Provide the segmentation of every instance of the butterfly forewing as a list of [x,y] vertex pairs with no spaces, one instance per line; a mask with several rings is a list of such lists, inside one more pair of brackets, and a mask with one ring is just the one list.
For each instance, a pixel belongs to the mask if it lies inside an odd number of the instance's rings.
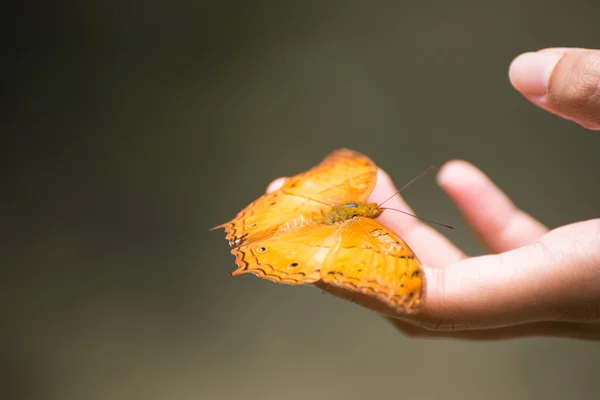
[[282,190],[286,193],[309,198],[330,205],[341,204],[349,202],[364,202],[376,186],[377,169],[374,163],[368,158],[356,152],[345,149],[341,149],[334,152],[324,159],[319,165],[304,173],[295,176],[287,180]]
[[329,207],[321,203],[302,197],[287,194],[279,190],[265,195],[255,201],[239,212],[237,216],[231,221],[223,225],[227,233],[226,239],[229,240],[231,246],[236,247],[245,243],[249,243],[269,236],[273,234],[284,224],[302,215],[310,215],[314,213],[318,213],[329,208]]

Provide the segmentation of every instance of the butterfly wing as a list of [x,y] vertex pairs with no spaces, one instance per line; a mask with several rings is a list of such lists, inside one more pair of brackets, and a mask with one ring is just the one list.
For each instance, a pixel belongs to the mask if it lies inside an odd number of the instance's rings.
[[341,149],[332,153],[324,159],[322,163],[307,172],[299,174],[287,180],[281,189],[264,195],[246,207],[232,220],[215,228],[224,227],[226,231],[226,238],[233,247],[265,238],[277,231],[281,225],[303,214],[306,218],[330,209],[332,205],[353,201],[363,202],[372,191],[376,183],[377,169],[375,165],[369,158],[351,150]]
[[357,152],[346,149],[341,149],[330,153],[320,164],[306,172],[295,176],[287,180],[282,189],[286,193],[311,199],[330,205],[351,202],[364,202],[374,189],[377,177],[377,167],[369,158]]
[[[287,230],[284,225],[282,233],[272,235],[266,238],[242,245],[233,249],[232,252],[236,257],[238,269],[231,274],[236,275],[246,273],[251,273],[259,277],[279,283],[292,284],[309,284],[321,279],[320,269],[332,249],[336,248],[339,241],[339,226],[318,224],[313,221],[305,221],[303,226],[296,226],[294,230]],[[296,225],[303,224],[301,220]]]
[[308,218],[313,214],[329,208],[329,206],[323,204],[306,198],[287,194],[280,189],[262,196],[240,211],[234,219],[227,223],[217,227],[224,227],[226,231],[226,238],[233,247],[252,242],[269,236],[276,232],[282,225],[300,216],[304,216]]
[[400,237],[378,222],[372,219],[360,217],[347,221],[340,229],[340,240],[337,247],[320,271],[322,280],[326,283],[352,291],[374,296],[400,313],[414,313],[419,309],[424,300],[425,292],[425,279],[420,262],[410,248]]

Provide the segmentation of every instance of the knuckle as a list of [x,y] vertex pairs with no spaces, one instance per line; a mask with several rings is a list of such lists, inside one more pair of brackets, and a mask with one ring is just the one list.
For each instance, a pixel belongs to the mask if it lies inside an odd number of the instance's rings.
[[600,100],[600,56],[595,53],[585,53],[576,59],[572,67],[571,79],[567,86],[566,94],[566,99],[572,102],[585,104],[593,99]]
[[429,297],[430,301],[426,302],[426,312],[423,313],[418,320],[418,324],[420,328],[431,333],[455,332],[468,329],[468,325],[460,315],[456,313],[460,308],[451,302],[447,297],[442,288],[446,287],[447,274],[445,269],[441,269],[431,271],[429,276],[430,282],[436,282],[436,284],[427,288],[430,290]]
[[567,250],[563,253],[570,257],[566,261],[577,267],[577,271],[575,280],[566,291],[566,296],[558,296],[564,300],[551,305],[552,317],[560,321],[584,323],[600,323],[600,304],[597,290],[600,286],[600,217],[588,221],[577,223],[564,228],[570,229],[556,238],[564,237],[564,233],[568,233],[568,239],[563,240]]
[[553,76],[549,92],[551,102],[586,128],[595,129],[600,128],[600,52],[592,51],[587,51],[580,54],[574,54],[572,59],[558,65],[558,72]]
[[468,329],[467,328],[466,324],[458,322],[458,319],[451,315],[445,314],[441,314],[436,317],[427,318],[419,322],[419,326],[423,329],[427,331],[434,332],[454,332],[464,330]]

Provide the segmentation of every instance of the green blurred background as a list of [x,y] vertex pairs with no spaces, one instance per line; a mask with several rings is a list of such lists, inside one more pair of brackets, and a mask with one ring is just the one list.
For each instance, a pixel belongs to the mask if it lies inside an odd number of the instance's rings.
[[[312,289],[281,286],[249,276],[230,278],[235,263],[222,233],[207,229],[223,222],[261,194],[273,178],[306,170],[335,148],[346,146],[368,154],[402,185],[430,165],[456,158],[466,159],[481,167],[522,207],[552,227],[600,216],[600,136],[535,108],[511,88],[507,76],[509,62],[519,53],[549,46],[600,47],[598,24],[600,1],[509,0],[484,2],[431,0],[406,2],[143,2],[57,2],[4,14],[10,26],[5,56],[0,247],[4,273],[0,284],[2,323],[0,357],[0,388],[6,399],[504,399],[599,399],[600,346],[591,342],[551,339],[532,339],[482,343],[406,338],[374,313]],[[471,255],[484,252],[431,174],[405,192],[405,197],[423,216],[458,226],[446,234]]]

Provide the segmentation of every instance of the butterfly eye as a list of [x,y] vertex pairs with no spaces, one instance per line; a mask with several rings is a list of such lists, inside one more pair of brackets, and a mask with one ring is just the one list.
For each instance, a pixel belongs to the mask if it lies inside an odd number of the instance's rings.
[[349,202],[351,203],[347,203],[346,206],[346,207],[353,208],[358,208],[358,204],[354,202]]
[[266,251],[268,249],[265,247],[260,247],[256,249],[258,252],[262,252],[261,253]]

